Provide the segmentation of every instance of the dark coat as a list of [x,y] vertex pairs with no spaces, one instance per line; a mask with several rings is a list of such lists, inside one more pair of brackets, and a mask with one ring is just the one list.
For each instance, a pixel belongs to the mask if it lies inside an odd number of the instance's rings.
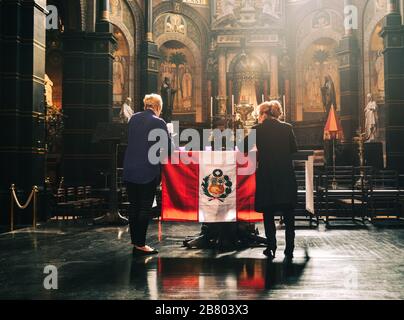
[[172,147],[170,138],[165,121],[156,116],[153,111],[148,109],[133,116],[129,122],[128,135],[128,144],[125,155],[123,177],[125,182],[140,184],[147,184],[160,176],[160,164],[153,164],[149,162],[148,156],[150,148],[157,142],[149,141],[149,133],[155,129],[161,129],[167,136],[168,148]]
[[258,151],[258,165],[256,175],[256,191],[255,208],[257,212],[263,212],[270,208],[295,208],[297,201],[297,184],[293,164],[292,155],[297,152],[297,145],[292,125],[272,119],[266,120],[261,124],[255,127],[256,131],[256,144]]

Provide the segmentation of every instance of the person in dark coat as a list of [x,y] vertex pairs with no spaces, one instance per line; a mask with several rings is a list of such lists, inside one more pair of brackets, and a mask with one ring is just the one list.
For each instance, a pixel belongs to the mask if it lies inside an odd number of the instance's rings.
[[[293,164],[292,155],[297,152],[297,146],[295,136],[291,125],[280,121],[282,114],[282,107],[278,101],[265,102],[259,106],[259,124],[255,127],[256,133],[257,160],[255,206],[255,211],[264,213],[264,223],[267,240],[267,248],[263,253],[269,257],[274,258],[277,247],[276,234],[276,228],[274,220],[275,214],[279,213],[283,216],[286,229],[286,240],[285,257],[289,259],[293,258],[295,231],[295,222],[294,211],[297,201],[297,184]],[[245,143],[245,150],[247,150],[248,140],[247,136]]]
[[149,141],[149,134],[154,130],[159,130],[167,140],[167,152],[170,153],[174,148],[168,132],[166,122],[160,117],[163,107],[163,102],[160,95],[155,94],[151,94],[145,96],[144,103],[144,111],[136,114],[129,120],[128,145],[124,161],[124,169],[123,178],[126,184],[130,205],[129,220],[130,234],[135,253],[148,254],[157,254],[157,250],[146,245],[146,235],[156,192],[156,188],[160,181],[160,164],[154,162],[149,159],[149,154],[150,148],[157,142]]

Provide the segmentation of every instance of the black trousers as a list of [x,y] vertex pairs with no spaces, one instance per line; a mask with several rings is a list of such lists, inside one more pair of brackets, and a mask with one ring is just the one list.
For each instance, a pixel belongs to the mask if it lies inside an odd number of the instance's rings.
[[264,213],[264,223],[265,231],[268,243],[268,247],[272,250],[276,250],[277,246],[275,221],[274,219],[276,214],[280,212],[283,217],[286,230],[285,229],[286,243],[285,254],[289,255],[293,253],[294,249],[295,231],[295,221],[294,210],[291,208],[284,207],[286,208],[271,208],[267,209]]
[[129,220],[130,233],[131,237],[132,244],[141,247],[145,246],[146,242],[146,236],[149,223],[151,216],[152,208],[156,192],[157,183],[157,179],[149,183],[145,184],[141,184],[127,183],[127,189],[128,199],[130,203]]

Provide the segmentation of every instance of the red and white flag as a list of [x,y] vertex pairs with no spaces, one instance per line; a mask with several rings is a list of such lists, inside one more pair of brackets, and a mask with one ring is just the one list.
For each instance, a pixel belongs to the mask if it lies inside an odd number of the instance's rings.
[[255,212],[254,208],[255,194],[255,158],[247,158],[243,153],[231,151],[227,152],[178,152],[174,153],[168,164],[163,165],[162,176],[162,221],[187,221],[211,223],[216,222],[231,222],[240,221],[257,222],[262,221],[262,214]]

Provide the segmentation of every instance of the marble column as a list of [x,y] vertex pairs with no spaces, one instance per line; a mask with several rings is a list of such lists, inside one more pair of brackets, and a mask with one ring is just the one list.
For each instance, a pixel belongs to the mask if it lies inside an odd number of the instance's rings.
[[[44,185],[45,163],[45,133],[44,86],[46,39],[45,20],[47,11],[46,10],[46,0],[25,1],[21,0],[1,0],[0,5],[0,135],[0,157],[1,161],[0,172],[0,201],[2,208],[0,215],[0,224],[4,225],[9,223],[10,186],[13,182],[18,189],[18,196],[23,202],[28,197],[34,184],[38,186],[42,194]],[[30,225],[32,212],[28,210],[21,211],[15,210],[19,221]],[[43,214],[41,209],[39,215]]]
[[278,99],[279,97],[279,72],[278,57],[277,53],[272,53],[270,59],[271,71],[270,92],[270,99]]
[[227,79],[226,71],[227,73],[226,66],[226,53],[224,49],[220,49],[218,55],[218,97],[219,101],[218,102],[219,106],[218,107],[218,114],[222,116],[223,114],[224,116],[226,112],[227,92],[227,82],[226,77]]
[[403,62],[404,50],[404,27],[402,24],[402,19],[397,2],[393,0],[388,0],[388,14],[384,20],[381,35],[384,41],[385,81],[385,98],[386,118],[385,122],[386,132],[386,146],[387,166],[391,169],[396,169],[404,174],[404,89],[404,66]]

